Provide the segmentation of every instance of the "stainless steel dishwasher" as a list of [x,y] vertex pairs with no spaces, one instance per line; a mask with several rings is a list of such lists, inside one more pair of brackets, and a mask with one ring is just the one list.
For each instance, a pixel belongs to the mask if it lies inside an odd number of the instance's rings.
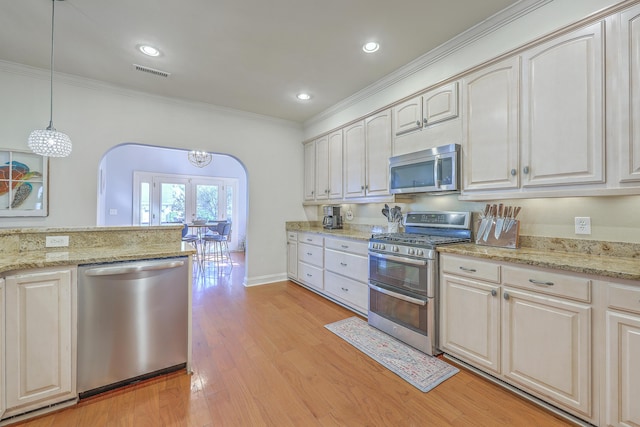
[[188,356],[189,274],[187,257],[79,266],[78,271],[78,365],[77,388],[81,398],[86,397],[129,383],[163,373],[185,368]]

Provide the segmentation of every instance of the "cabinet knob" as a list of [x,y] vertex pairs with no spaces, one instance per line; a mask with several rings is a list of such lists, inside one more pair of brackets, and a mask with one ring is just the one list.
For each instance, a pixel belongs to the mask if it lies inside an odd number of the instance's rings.
[[366,188],[363,186],[361,186],[361,190],[364,190]]
[[513,170],[512,168],[510,172],[512,176],[515,176],[517,174],[517,170],[514,168]]
[[426,127],[427,123],[427,118],[423,118],[423,125],[425,125]]
[[491,291],[491,295],[495,297],[497,295],[497,291],[496,289],[492,289]]
[[419,120],[417,121],[416,122],[416,126],[421,126],[421,122]]
[[504,292],[503,294],[503,298],[506,300],[509,300],[510,296],[509,296],[508,292]]
[[530,170],[528,166],[525,166],[523,169],[523,173],[526,174],[528,174]]

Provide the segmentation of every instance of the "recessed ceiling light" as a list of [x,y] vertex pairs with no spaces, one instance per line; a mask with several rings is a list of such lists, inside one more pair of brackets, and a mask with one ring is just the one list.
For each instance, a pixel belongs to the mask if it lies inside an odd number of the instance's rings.
[[154,47],[147,45],[139,45],[139,50],[146,55],[150,56],[155,57],[160,55],[160,51]]
[[306,93],[299,93],[297,96],[298,99],[303,101],[310,100],[312,96]]
[[378,43],[374,42],[368,42],[363,45],[363,51],[367,53],[371,53],[376,52],[379,48],[380,47]]

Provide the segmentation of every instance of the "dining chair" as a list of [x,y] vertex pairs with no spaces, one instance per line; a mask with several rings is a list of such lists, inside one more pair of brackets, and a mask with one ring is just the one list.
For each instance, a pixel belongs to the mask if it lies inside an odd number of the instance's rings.
[[231,221],[222,221],[218,223],[216,230],[217,234],[205,235],[203,238],[207,246],[206,252],[211,256],[216,263],[225,261],[225,257],[232,267],[233,266],[230,255],[228,244],[231,232]]

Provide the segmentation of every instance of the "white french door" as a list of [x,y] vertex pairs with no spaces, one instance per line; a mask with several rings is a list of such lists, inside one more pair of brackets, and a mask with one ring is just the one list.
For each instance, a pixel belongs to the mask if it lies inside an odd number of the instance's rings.
[[134,176],[134,187],[133,192],[134,200],[133,219],[134,225],[160,225],[190,222],[196,219],[205,219],[210,221],[223,220],[230,220],[235,222],[236,218],[235,210],[237,193],[237,180],[225,178],[211,178],[198,176],[162,175],[135,171]]

